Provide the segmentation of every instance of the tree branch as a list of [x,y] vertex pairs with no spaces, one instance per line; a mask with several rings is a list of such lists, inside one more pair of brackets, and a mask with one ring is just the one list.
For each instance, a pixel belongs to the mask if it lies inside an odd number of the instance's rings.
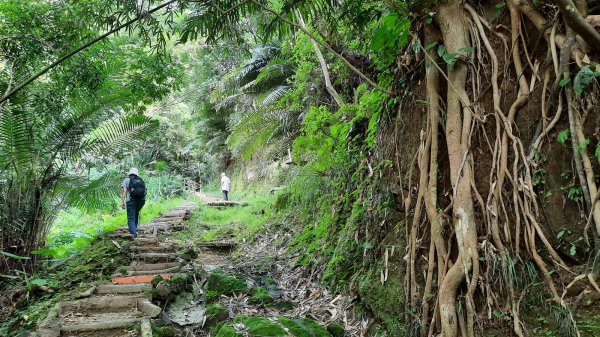
[[275,11],[260,3],[255,0],[249,0],[253,3],[264,10],[276,16],[280,20],[292,26],[297,28],[303,32],[307,35],[314,41],[342,60],[350,69],[358,75],[370,85],[378,90],[387,94],[391,96],[395,96],[397,95],[387,89],[382,87],[378,84],[372,80],[343,56],[326,43],[318,39],[310,32],[306,29],[295,23],[287,19]]
[[587,23],[575,5],[572,0],[555,0],[555,1],[564,17],[566,22],[577,34],[581,36],[588,45],[598,54],[600,54],[600,34],[592,27]]
[[[332,84],[331,79],[326,61],[316,41],[316,40],[310,38],[317,57],[322,69],[323,74],[326,88],[336,102],[340,107],[344,105],[344,101],[343,100]],[[296,9],[295,13],[299,23],[302,28],[307,29],[306,25],[302,16],[300,12]]]
[[137,16],[100,36],[68,53],[44,68],[20,84],[3,96],[0,100],[0,104],[4,102],[16,93],[35,80],[43,75],[50,70],[81,51],[89,47],[120,30],[167,6],[180,0],[171,0]]

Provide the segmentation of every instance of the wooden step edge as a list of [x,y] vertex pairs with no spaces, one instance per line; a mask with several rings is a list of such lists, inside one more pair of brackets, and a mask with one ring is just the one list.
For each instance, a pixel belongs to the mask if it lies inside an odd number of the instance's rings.
[[127,271],[137,271],[158,270],[167,269],[175,267],[180,267],[182,263],[176,262],[169,262],[167,263],[144,264],[139,264],[127,266],[122,266],[117,268],[117,270],[119,270],[123,269]]
[[122,295],[114,296],[109,296],[105,295],[103,296],[97,296],[83,299],[61,302],[61,306],[59,314],[61,316],[68,312],[71,312],[75,310],[88,309],[111,308],[119,308],[134,307],[136,304],[138,299],[142,298],[142,295],[134,295],[126,296]]
[[127,318],[121,319],[87,323],[73,324],[61,324],[60,332],[75,332],[96,331],[109,330],[122,328],[126,328],[136,323],[140,322],[144,317],[136,317],[134,318]]
[[152,285],[147,283],[139,283],[135,284],[106,284],[98,286],[97,291],[98,294],[124,294],[139,293],[143,293],[144,291],[152,289]]

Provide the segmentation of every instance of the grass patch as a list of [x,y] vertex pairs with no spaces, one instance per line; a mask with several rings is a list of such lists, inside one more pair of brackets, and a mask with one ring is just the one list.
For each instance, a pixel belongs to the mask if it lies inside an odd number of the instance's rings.
[[271,208],[274,198],[269,195],[249,195],[244,198],[245,206],[240,206],[219,208],[204,206],[193,213],[186,230],[180,232],[174,233],[171,238],[181,244],[195,244],[214,241],[229,240],[241,241],[251,239],[258,233],[266,229],[266,223],[271,215]]

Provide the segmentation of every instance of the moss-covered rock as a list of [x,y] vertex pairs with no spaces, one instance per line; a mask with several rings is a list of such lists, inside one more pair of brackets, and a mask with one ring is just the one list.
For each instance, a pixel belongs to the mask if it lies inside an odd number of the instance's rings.
[[247,329],[249,334],[253,336],[267,337],[288,336],[285,330],[278,324],[264,317],[250,317],[241,319],[241,321]]
[[[229,325],[223,325],[214,329],[214,336],[217,337],[243,337],[243,335],[242,334],[237,332],[237,330],[233,327]],[[210,334],[213,335],[213,333]]]
[[250,298],[250,303],[255,305],[262,304],[269,304],[273,302],[274,301],[273,297],[270,296],[268,291],[265,289],[261,287],[255,287],[257,288],[253,288],[251,297]]
[[215,269],[208,278],[205,287],[205,298],[208,303],[221,295],[229,296],[235,294],[244,293],[248,291],[248,287],[244,278],[237,275],[225,275],[222,271]]
[[157,275],[151,282],[151,285],[152,283],[153,287],[156,287],[158,284],[159,283],[164,280],[162,276],[161,275]]
[[186,248],[179,252],[179,256],[184,260],[187,261],[191,261],[197,258],[198,256],[198,254],[191,248]]
[[[358,290],[363,303],[383,324],[390,336],[401,336],[405,335],[405,329],[403,320],[404,314],[403,312],[404,308],[405,296],[403,278],[399,276],[395,277],[389,277],[386,283],[382,285],[380,279],[380,273],[377,268],[373,268],[358,280]],[[389,304],[394,302],[394,306]]]
[[293,320],[289,318],[283,317],[278,317],[279,322],[289,330],[294,336],[299,337],[331,337],[331,334],[324,328],[314,321],[308,318],[305,318]]
[[205,326],[210,327],[214,326],[223,321],[228,320],[229,316],[227,309],[223,305],[217,304],[212,304],[207,306],[205,311],[206,319]]
[[327,331],[334,337],[344,337],[346,336],[346,332],[343,326],[337,323],[332,323],[327,326]]
[[171,326],[155,326],[152,328],[153,336],[160,337],[173,337],[177,335],[177,331]]
[[190,275],[186,274],[177,274],[171,278],[168,282],[172,292],[175,294],[177,294],[181,293],[185,291],[191,291],[191,284]]

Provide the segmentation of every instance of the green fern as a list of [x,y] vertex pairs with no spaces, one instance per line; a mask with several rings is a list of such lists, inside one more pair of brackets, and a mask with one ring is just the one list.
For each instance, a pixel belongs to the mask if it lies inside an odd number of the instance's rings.
[[82,141],[82,151],[87,152],[97,152],[110,151],[111,148],[116,148],[126,146],[156,130],[158,127],[158,122],[149,117],[142,115],[132,115],[121,118],[108,121],[103,123],[97,128],[88,134]]

